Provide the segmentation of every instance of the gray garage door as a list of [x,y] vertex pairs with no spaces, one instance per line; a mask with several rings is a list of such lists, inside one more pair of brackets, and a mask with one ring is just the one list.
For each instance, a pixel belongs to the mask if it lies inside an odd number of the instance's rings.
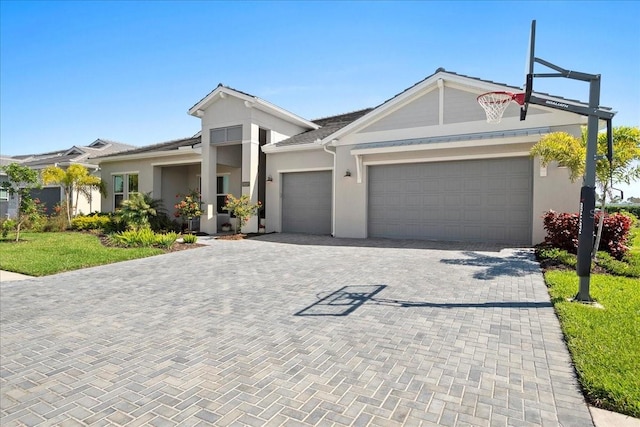
[[282,191],[282,228],[283,232],[318,234],[331,234],[331,210],[332,200],[331,193],[332,175],[331,171],[315,171],[313,172],[287,173],[283,174]]
[[[39,199],[40,203],[46,210],[46,214],[50,215],[54,212],[54,208],[56,204],[60,203],[65,200],[61,193],[61,187],[47,187],[40,189],[34,189],[30,191],[31,199]],[[70,201],[73,206],[73,196]]]
[[373,237],[405,238],[453,241],[481,241],[520,244],[531,244],[532,189],[532,161],[528,158],[498,159],[374,166],[368,168],[369,179],[368,236]]

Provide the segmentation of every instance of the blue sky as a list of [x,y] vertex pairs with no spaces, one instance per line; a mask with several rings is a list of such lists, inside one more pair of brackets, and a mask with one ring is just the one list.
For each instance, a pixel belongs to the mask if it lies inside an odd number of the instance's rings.
[[[613,125],[640,126],[640,3],[631,1],[505,2],[151,2],[77,2],[0,1],[0,153],[7,155],[25,154],[88,144],[100,137],[140,146],[192,135],[199,130],[199,121],[185,112],[220,82],[257,96],[309,119],[375,106],[434,72],[438,67],[464,74],[514,85],[522,85],[531,19],[537,19],[536,56],[568,69],[602,75],[601,104],[618,110]],[[565,79],[537,79],[535,90],[587,101],[589,85]]]

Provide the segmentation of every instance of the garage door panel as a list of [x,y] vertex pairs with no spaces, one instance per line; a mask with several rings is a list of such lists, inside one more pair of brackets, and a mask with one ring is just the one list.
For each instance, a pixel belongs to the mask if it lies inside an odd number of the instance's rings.
[[282,232],[318,234],[331,234],[331,209],[332,203],[331,186],[332,178],[331,171],[316,171],[312,172],[288,173],[282,174]]
[[411,238],[462,241],[481,241],[526,244],[530,244],[532,189],[532,167],[530,158],[512,158],[398,165],[371,166],[368,170],[369,182],[368,233],[370,237]]

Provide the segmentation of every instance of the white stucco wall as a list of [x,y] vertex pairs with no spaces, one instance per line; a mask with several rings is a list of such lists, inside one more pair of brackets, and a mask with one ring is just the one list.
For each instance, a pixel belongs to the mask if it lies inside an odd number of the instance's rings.
[[[236,165],[239,159],[241,166],[241,176],[232,176],[234,188],[231,192],[236,196],[247,194],[254,203],[258,201],[258,172],[259,144],[258,133],[260,128],[268,130],[267,143],[281,140],[302,132],[308,129],[275,116],[250,103],[229,94],[225,94],[224,98],[221,97],[206,107],[201,117],[202,135],[202,190],[203,200],[207,203],[203,207],[205,212],[201,219],[201,230],[211,234],[216,233],[221,223],[226,222],[228,215],[218,219],[215,202],[216,192],[216,177],[218,170],[219,164]],[[233,126],[242,125],[242,135],[241,148],[231,146],[237,151],[230,151],[230,146],[211,146],[210,141],[210,133],[211,129]],[[257,218],[253,217],[242,231],[253,232],[257,231],[258,223]],[[245,186],[237,188],[244,182]]]
[[[195,153],[176,154],[169,156],[159,156],[155,158],[147,158],[127,160],[108,161],[105,159],[100,162],[100,178],[106,183],[107,197],[103,197],[101,209],[104,212],[112,212],[114,208],[113,176],[117,174],[125,174],[138,173],[138,191],[142,193],[151,193],[153,198],[162,198],[164,206],[171,216],[173,212],[173,206],[176,202],[175,194],[186,191],[184,187],[197,188],[197,175],[200,169],[200,155]],[[161,177],[165,175],[174,177],[172,179]],[[183,185],[178,189],[178,183]]]
[[267,154],[267,175],[273,178],[273,182],[267,182],[266,189],[266,209],[265,216],[267,232],[280,232],[282,229],[281,195],[282,189],[282,174],[289,172],[298,172],[324,170],[329,170],[333,169],[333,156],[323,151],[321,147],[313,150],[291,152],[287,153],[271,154]]

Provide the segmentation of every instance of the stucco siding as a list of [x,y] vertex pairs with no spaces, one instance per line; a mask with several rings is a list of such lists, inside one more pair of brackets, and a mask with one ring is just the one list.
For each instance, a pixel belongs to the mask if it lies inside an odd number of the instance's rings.
[[[200,156],[196,154],[179,155],[131,160],[107,161],[100,162],[100,177],[105,183],[108,196],[101,198],[101,211],[111,213],[114,209],[114,199],[113,176],[117,174],[125,174],[138,173],[138,191],[142,193],[151,193],[153,198],[163,198],[163,205],[171,212],[174,204],[176,192],[165,189],[162,181],[154,183],[154,179],[158,180],[168,170],[173,167],[183,170],[183,186],[197,185],[197,181],[188,181],[186,177],[189,164],[199,170]],[[183,188],[178,192],[187,190]]]
[[439,94],[438,90],[433,90],[416,99],[405,106],[383,117],[374,123],[359,132],[370,132],[390,130],[402,128],[410,128],[422,126],[430,126],[439,124]]
[[[486,115],[484,111],[477,101],[477,94],[461,90],[445,87],[444,92],[444,124],[467,122],[486,120]],[[503,117],[512,117],[518,114],[518,110],[515,105],[507,108]]]
[[559,167],[555,161],[548,165],[546,169],[541,167],[539,158],[535,158],[533,169],[533,201],[532,236],[533,244],[543,243],[546,233],[543,226],[543,214],[549,210],[553,210],[557,212],[578,212],[579,208],[580,193],[581,181],[571,182],[569,178],[569,172],[567,168]]
[[[268,130],[267,143],[283,140],[307,129],[263,111],[257,106],[229,94],[205,108],[202,118],[202,196],[205,203],[203,207],[205,212],[201,219],[201,232],[216,233],[219,225],[229,218],[225,215],[218,215],[216,207],[216,176],[218,172],[218,164],[240,168],[242,176],[237,180],[239,186],[244,180],[248,185],[232,192],[237,195],[245,194],[249,195],[252,202],[257,202],[257,178],[258,142],[258,129],[262,128]],[[236,125],[242,125],[242,145],[222,146],[210,146],[210,129]],[[247,224],[243,230],[248,232],[257,231],[257,218],[252,218]]]
[[265,215],[267,232],[282,232],[282,204],[281,200],[282,188],[282,181],[281,177],[283,173],[292,172],[298,172],[320,170],[331,170],[333,167],[333,156],[325,152],[321,149],[316,150],[293,152],[274,154],[267,154],[267,176],[271,176],[273,181],[267,182],[266,189],[266,210]]

